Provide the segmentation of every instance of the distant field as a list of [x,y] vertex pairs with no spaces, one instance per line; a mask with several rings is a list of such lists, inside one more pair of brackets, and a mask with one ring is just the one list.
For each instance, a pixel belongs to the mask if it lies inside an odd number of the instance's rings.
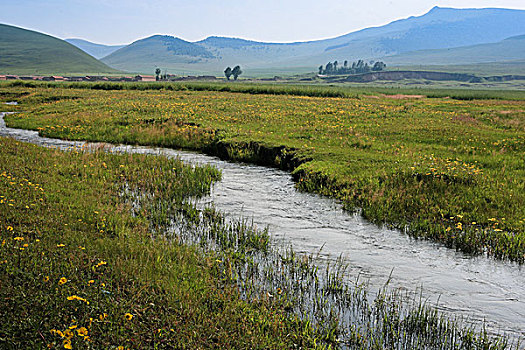
[[[196,149],[235,160],[250,161],[292,169],[300,189],[317,192],[342,199],[350,210],[359,206],[367,219],[405,229],[413,235],[430,238],[467,252],[486,253],[495,257],[523,261],[525,257],[525,111],[525,93],[517,91],[422,90],[329,88],[270,85],[181,84],[51,85],[58,88],[27,88],[0,85],[2,100],[18,99],[22,105],[14,108],[22,112],[6,118],[10,126],[39,130],[44,136]],[[164,89],[148,91],[125,90],[133,88]],[[427,95],[431,98],[402,95]],[[106,91],[86,89],[95,87]]]
[[390,70],[420,70],[439,71],[455,73],[468,73],[481,76],[492,75],[509,75],[513,74],[518,75],[525,75],[525,60],[521,60],[519,61],[498,62],[488,63],[469,64],[457,65],[414,65],[392,66],[387,67]]
[[[343,83],[342,86],[353,87],[359,89],[370,89],[385,88],[406,90],[419,91],[425,95],[427,90],[437,91],[441,90],[448,91],[464,91],[465,96],[474,91],[495,91],[492,93],[487,93],[487,98],[491,98],[490,95],[499,96],[502,91],[507,91],[511,94],[516,91],[525,91],[525,81],[521,80],[515,80],[503,82],[492,82],[474,83],[451,81],[432,81],[420,79],[408,79],[400,81],[378,81],[367,83]],[[435,92],[431,92],[432,96]]]

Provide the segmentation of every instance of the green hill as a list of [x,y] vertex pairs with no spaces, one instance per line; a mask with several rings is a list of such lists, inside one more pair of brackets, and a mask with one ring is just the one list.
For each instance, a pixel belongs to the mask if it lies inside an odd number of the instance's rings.
[[422,50],[410,52],[383,58],[388,65],[413,65],[417,64],[434,65],[454,65],[482,63],[521,60],[525,58],[525,35],[522,35],[509,38],[499,42],[486,44],[481,44],[454,48],[430,50]]
[[33,31],[3,24],[0,24],[0,73],[9,74],[36,74],[40,75],[47,74],[88,73],[115,73],[117,71],[92,57],[78,48],[64,41],[54,37]]
[[170,36],[156,35],[151,37],[139,40],[110,54],[102,59],[103,62],[115,68],[125,70],[153,74],[156,67],[165,68],[179,68],[185,65],[193,65],[215,59],[215,55],[202,46],[176,38]]

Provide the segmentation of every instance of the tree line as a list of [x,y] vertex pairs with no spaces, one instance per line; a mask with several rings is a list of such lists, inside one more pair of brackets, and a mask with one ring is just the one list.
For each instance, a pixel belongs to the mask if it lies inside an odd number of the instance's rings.
[[228,81],[229,80],[232,75],[236,81],[238,77],[239,76],[243,73],[240,66],[238,65],[231,69],[231,67],[227,67],[224,72],[225,75]]
[[341,67],[338,61],[328,62],[325,67],[324,65],[319,66],[319,74],[323,75],[344,74],[354,74],[367,73],[373,71],[381,71],[386,68],[386,64],[380,61],[376,62],[371,61],[372,66],[362,60],[358,60],[357,62],[352,62],[351,66],[349,63],[346,59]]

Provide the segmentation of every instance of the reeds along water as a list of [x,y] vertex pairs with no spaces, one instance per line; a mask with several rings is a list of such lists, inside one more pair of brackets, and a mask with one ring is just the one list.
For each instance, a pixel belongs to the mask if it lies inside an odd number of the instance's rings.
[[198,246],[205,252],[215,254],[214,268],[224,284],[236,284],[242,296],[248,300],[262,301],[298,317],[315,328],[323,344],[346,348],[472,348],[502,349],[510,346],[506,338],[489,336],[484,330],[443,316],[422,300],[414,299],[413,295],[389,289],[388,284],[376,295],[368,295],[366,284],[349,281],[345,276],[346,266],[343,258],[327,263],[312,255],[298,255],[291,246],[286,247],[275,242],[271,237],[267,229],[261,230],[246,220],[227,219],[212,206],[199,210],[195,202],[187,201],[174,205],[150,195],[128,193],[138,211],[147,208],[151,218],[169,218],[169,224],[162,229],[159,221],[155,226],[158,234],[165,236],[177,243]]
[[380,348],[399,349],[432,348],[440,349],[473,348],[501,349],[517,347],[504,337],[489,336],[483,329],[443,316],[424,301],[406,293],[390,289],[388,284],[376,295],[370,295],[366,284],[358,281],[349,281],[345,276],[346,266],[343,258],[327,263],[321,262],[318,256],[296,254],[292,247],[285,247],[273,241],[267,229],[260,230],[249,222],[228,219],[212,207],[200,211],[187,202],[187,213],[173,217],[166,234],[171,238],[181,243],[199,246],[206,252],[213,252],[216,256],[216,268],[225,283],[235,283],[246,300],[263,300],[299,317],[316,328],[322,341],[327,345],[345,348]]

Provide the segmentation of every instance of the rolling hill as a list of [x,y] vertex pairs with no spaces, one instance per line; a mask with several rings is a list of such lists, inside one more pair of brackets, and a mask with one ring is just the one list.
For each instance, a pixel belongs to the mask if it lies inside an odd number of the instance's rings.
[[112,53],[101,60],[109,65],[118,69],[139,72],[145,72],[152,74],[156,67],[181,67],[187,65],[194,65],[209,60],[216,60],[215,55],[203,47],[194,43],[188,42],[181,39],[169,36],[156,35],[151,37],[137,41]]
[[[504,9],[456,9],[435,7],[425,15],[399,20],[383,26],[364,29],[331,39],[292,43],[268,43],[214,36],[194,43],[169,36],[154,36],[140,40],[105,57],[102,61],[115,68],[130,71],[152,72],[157,67],[167,70],[171,73],[208,73],[220,75],[225,67],[241,64],[247,74],[251,71],[275,70],[287,70],[291,72],[314,71],[319,65],[335,60],[378,59],[401,55],[412,51],[445,49],[482,44],[495,43],[510,37],[525,34],[525,11]],[[517,53],[509,59],[525,58]],[[427,62],[417,61],[415,56],[412,64],[421,64]],[[492,60],[487,57],[482,63]],[[427,59],[423,54],[421,60]]]
[[113,73],[117,71],[92,57],[76,47],[64,41],[54,37],[33,31],[20,28],[4,24],[0,24],[0,72],[8,74],[55,74],[78,73]]
[[386,63],[392,65],[407,65],[418,64],[422,62],[428,65],[457,64],[468,64],[519,60],[525,58],[525,35],[521,35],[508,38],[497,43],[481,44],[455,48],[426,50],[419,50],[392,56],[385,58]]
[[82,39],[65,39],[65,41],[75,46],[84,51],[90,55],[98,59],[102,58],[127,45],[106,45],[93,43]]

